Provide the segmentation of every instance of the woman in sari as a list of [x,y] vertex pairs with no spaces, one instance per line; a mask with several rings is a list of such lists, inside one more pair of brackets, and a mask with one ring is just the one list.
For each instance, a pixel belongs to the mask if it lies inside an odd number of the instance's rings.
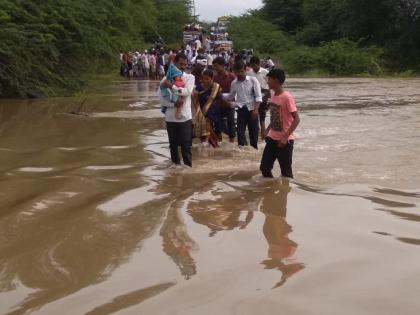
[[213,71],[208,69],[207,69],[202,72],[201,82],[197,86],[193,94],[193,100],[196,112],[194,124],[194,135],[200,139],[203,145],[208,142],[212,147],[219,147],[218,143],[221,133],[221,129],[220,106],[219,102],[221,88],[218,83],[213,82]]

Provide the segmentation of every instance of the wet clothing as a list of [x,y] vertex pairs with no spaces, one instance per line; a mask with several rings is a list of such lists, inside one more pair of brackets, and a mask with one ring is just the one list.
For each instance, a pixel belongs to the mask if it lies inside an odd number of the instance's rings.
[[238,145],[241,146],[247,145],[245,134],[246,129],[248,126],[251,147],[252,146],[257,149],[259,130],[259,120],[257,116],[256,120],[252,118],[252,112],[255,108],[257,103],[261,103],[262,101],[261,87],[257,79],[253,77],[247,76],[243,82],[236,79],[232,82],[230,92],[223,94],[223,98],[227,101],[234,101],[234,105],[238,108],[237,111],[238,116],[237,123],[237,127]]
[[184,122],[166,122],[166,124],[170,146],[170,153],[172,162],[176,164],[180,164],[180,159],[178,149],[179,145],[181,148],[181,154],[185,165],[192,167],[192,155],[191,151],[192,141],[192,119]]
[[[178,151],[178,147],[180,146],[184,164],[191,167],[192,163],[191,147],[192,145],[192,120],[191,101],[191,97],[194,87],[194,76],[190,74],[182,73],[182,79],[185,83],[185,88],[180,88],[173,85],[172,89],[177,91],[178,95],[183,97],[183,104],[180,111],[180,115],[177,115],[177,109],[173,103],[164,98],[159,87],[158,93],[161,106],[167,107],[165,114],[165,118],[170,148],[171,159],[173,163],[180,164],[180,160]],[[164,77],[161,83],[167,78]]]
[[278,145],[280,140],[285,140],[286,133],[292,124],[294,119],[292,113],[297,112],[297,108],[293,96],[285,91],[279,95],[275,95],[273,91],[269,100],[270,118],[270,129],[266,138],[266,144],[260,165],[260,169],[264,177],[273,177],[272,170],[275,160],[278,160],[280,167],[282,176],[293,178],[292,165],[292,161],[294,141],[294,135],[292,134],[288,137],[286,146],[280,147]]
[[282,147],[283,148],[278,147],[278,141],[274,140],[269,137],[265,137],[266,144],[261,161],[260,168],[261,172],[264,177],[273,178],[272,170],[274,165],[274,161],[278,160],[280,167],[281,171],[281,175],[285,177],[293,178],[292,166],[292,162],[294,142],[293,140],[289,140],[286,146]]
[[196,89],[197,92],[201,110],[202,110],[205,115],[206,118],[210,119],[213,123],[218,124],[220,124],[220,107],[217,101],[213,101],[213,102],[209,108],[208,107],[207,113],[204,113],[203,109],[214,89],[219,89],[219,85],[214,85],[209,89],[204,89],[200,84]]
[[258,148],[257,143],[258,145],[259,127],[259,118],[253,119],[252,116],[252,110],[250,110],[245,106],[237,110],[238,117],[237,118],[237,126],[238,146],[244,146],[248,145],[245,134],[247,126],[249,135],[250,145],[256,149]]
[[217,139],[214,134],[221,134],[221,120],[220,107],[218,103],[215,99],[219,91],[220,87],[218,83],[214,83],[210,88],[206,89],[201,85],[197,85],[195,92],[197,95],[200,106],[200,110],[197,111],[196,118],[196,126],[200,131],[195,135],[200,136],[210,136],[209,141],[214,147],[218,146],[217,143]]

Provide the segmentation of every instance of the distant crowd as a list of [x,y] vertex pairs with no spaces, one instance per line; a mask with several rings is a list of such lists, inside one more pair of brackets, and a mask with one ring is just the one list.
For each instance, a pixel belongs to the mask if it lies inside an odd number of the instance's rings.
[[[220,51],[212,51],[202,48],[198,40],[192,45],[187,45],[183,48],[179,50],[158,48],[154,48],[142,51],[137,50],[133,52],[129,51],[120,51],[119,59],[120,63],[120,75],[125,77],[146,78],[154,80],[162,79],[165,75],[171,62],[172,64],[177,53],[182,53],[187,57],[188,65],[188,69],[191,73],[204,70],[204,68],[208,68],[212,69],[214,59],[221,57],[225,62],[227,71],[232,71],[235,61],[241,60],[248,66],[254,54],[252,50],[243,50],[239,52],[222,50]],[[275,67],[272,58],[268,57],[261,61],[261,66],[269,70]]]

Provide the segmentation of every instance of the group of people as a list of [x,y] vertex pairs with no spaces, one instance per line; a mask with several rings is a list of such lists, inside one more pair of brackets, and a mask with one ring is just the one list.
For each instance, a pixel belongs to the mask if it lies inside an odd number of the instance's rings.
[[[171,161],[176,164],[181,164],[178,148],[181,147],[181,154],[184,164],[191,167],[192,163],[191,145],[193,137],[199,138],[202,144],[217,147],[222,138],[222,133],[226,133],[230,142],[234,142],[236,137],[239,146],[247,146],[246,129],[248,129],[249,143],[253,148],[258,149],[258,138],[264,140],[266,144],[261,160],[260,169],[264,177],[273,177],[272,171],[275,160],[279,162],[282,176],[293,178],[292,163],[294,140],[293,133],[300,121],[294,98],[290,93],[284,90],[285,73],[282,69],[271,67],[267,69],[263,68],[258,57],[252,56],[247,60],[249,54],[241,54],[233,55],[233,61],[223,56],[216,56],[209,65],[208,61],[199,62],[198,58],[190,72],[188,68],[191,62],[185,51],[180,51],[174,56],[171,67],[178,70],[178,78],[166,75],[160,82],[159,96],[165,117],[170,147]],[[267,128],[265,124],[267,110],[270,111],[270,122]]]
[[222,57],[228,65],[232,66],[236,55],[223,50],[219,51],[211,51],[201,47],[201,45],[193,46],[187,44],[184,48],[179,51],[170,49],[154,48],[140,52],[137,49],[135,52],[127,51],[120,51],[119,57],[120,65],[120,75],[127,77],[147,78],[154,79],[162,79],[168,69],[169,65],[173,62],[176,54],[181,52],[187,57],[188,65],[188,70],[190,71],[198,64],[207,67],[211,67],[214,59],[218,57]]
[[161,79],[165,74],[165,70],[164,66],[169,63],[168,55],[164,53],[160,50],[153,49],[151,50],[146,50],[143,52],[139,52],[138,50],[134,52],[124,51],[126,52],[121,51],[119,56],[120,64],[120,75],[127,77],[140,77],[154,79]]

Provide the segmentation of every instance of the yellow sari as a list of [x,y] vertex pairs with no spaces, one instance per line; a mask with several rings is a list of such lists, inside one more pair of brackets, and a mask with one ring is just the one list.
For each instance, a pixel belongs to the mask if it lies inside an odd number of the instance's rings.
[[[205,137],[209,137],[213,138],[214,133],[211,121],[205,117],[211,105],[212,105],[218,94],[220,89],[220,85],[214,82],[211,87],[212,91],[202,109],[198,100],[198,95],[200,92],[194,90],[194,99],[195,107],[196,111],[194,117],[194,128],[193,132],[195,137],[201,138]],[[208,141],[214,146],[217,146],[217,135],[216,138],[216,145],[214,143],[214,138]]]

